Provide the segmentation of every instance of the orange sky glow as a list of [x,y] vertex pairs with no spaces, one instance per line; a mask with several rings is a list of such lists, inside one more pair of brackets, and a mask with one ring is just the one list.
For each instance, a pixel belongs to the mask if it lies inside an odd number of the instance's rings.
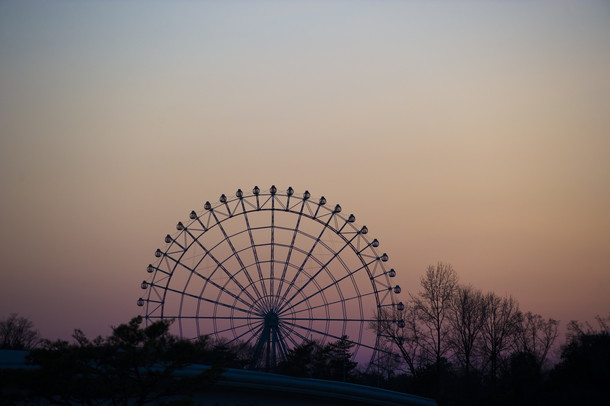
[[389,255],[405,300],[408,292],[417,293],[419,279],[429,264],[451,262],[464,284],[516,298],[523,309],[561,320],[586,320],[610,312],[610,30],[610,4],[603,1],[434,1],[170,2],[133,2],[6,1],[0,2],[0,246],[0,320],[14,312],[32,319],[46,338],[68,338],[75,327],[90,335],[105,334],[141,311],[135,305],[148,264],[167,233],[205,203],[252,187],[306,190],[356,215]]

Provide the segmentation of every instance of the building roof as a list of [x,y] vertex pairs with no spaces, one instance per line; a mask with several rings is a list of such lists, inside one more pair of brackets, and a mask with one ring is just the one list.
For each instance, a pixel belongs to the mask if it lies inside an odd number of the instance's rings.
[[[224,370],[215,385],[202,394],[207,401],[220,402],[224,404],[252,404],[279,405],[289,403],[294,406],[311,405],[319,406],[348,404],[353,406],[364,405],[393,406],[433,406],[437,404],[434,400],[394,391],[363,385],[318,379],[302,378],[264,372],[229,368]],[[25,362],[28,351],[9,350],[0,350],[0,368],[35,368]],[[178,374],[189,375],[194,375],[208,370],[211,366],[194,364],[181,370]]]

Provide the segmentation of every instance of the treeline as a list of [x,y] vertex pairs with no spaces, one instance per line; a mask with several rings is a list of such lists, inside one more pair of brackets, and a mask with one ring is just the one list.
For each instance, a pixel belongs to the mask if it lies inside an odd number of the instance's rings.
[[[246,361],[234,347],[221,343],[212,343],[208,337],[193,341],[179,338],[169,333],[170,321],[158,321],[147,326],[142,326],[142,319],[138,317],[127,323],[114,327],[111,336],[89,339],[79,330],[75,330],[73,342],[40,340],[34,348],[30,348],[26,361],[36,368],[16,369],[0,369],[0,405],[37,405],[41,404],[70,405],[117,405],[142,406],[148,404],[168,404],[189,405],[192,394],[200,393],[215,382],[224,367],[243,368]],[[197,363],[212,365],[209,369],[197,374],[180,373],[187,367]],[[12,341],[13,349],[24,349],[23,341]],[[13,315],[8,320],[24,322],[22,318]]]
[[[230,344],[225,340],[212,341],[208,335],[195,340],[180,339],[170,333],[171,320],[161,320],[144,326],[140,316],[113,328],[111,336],[88,339],[81,330],[75,330],[72,342],[61,340],[53,341],[40,339],[30,320],[12,314],[6,321],[0,321],[0,334],[10,335],[11,340],[0,340],[3,349],[29,350],[26,360],[32,369],[0,369],[0,405],[39,405],[41,401],[58,405],[120,405],[141,406],[149,404],[187,406],[193,404],[194,395],[205,396],[205,390],[215,383],[225,368],[254,368],[256,364],[254,347],[235,342]],[[287,358],[277,365],[273,372],[300,377],[356,382],[361,380],[362,374],[356,370],[357,364],[352,358],[353,343],[344,338],[323,344],[317,341],[308,341],[290,350]],[[183,371],[193,364],[209,365],[209,369],[197,374],[184,374]]]
[[[597,317],[594,324],[571,321],[567,326],[567,336],[562,344],[557,343],[559,321],[521,310],[512,297],[483,292],[471,286],[460,285],[456,271],[448,264],[439,263],[429,267],[421,279],[419,292],[411,295],[393,311],[382,311],[380,320],[368,326],[382,337],[382,351],[370,365],[357,365],[352,356],[353,345],[347,337],[331,342],[307,341],[289,351],[287,357],[272,371],[299,377],[335,380],[377,386],[436,399],[440,405],[607,405],[610,398],[610,318]],[[111,336],[89,339],[79,330],[75,330],[73,342],[41,340],[31,321],[14,314],[0,323],[0,349],[29,349],[28,362],[39,368],[28,370],[0,370],[0,404],[34,404],[41,398],[55,404],[118,404],[143,405],[186,396],[215,382],[223,368],[256,368],[253,347],[238,343],[229,344],[204,337],[194,341],[179,339],[169,333],[170,322],[162,320],[143,327],[140,317],[114,328]],[[212,369],[195,376],[186,376],[176,373],[191,364],[210,364]],[[559,352],[559,358],[549,358]]]
[[[537,369],[543,368],[558,335],[558,321],[544,318],[540,315],[521,311],[516,300],[509,296],[501,297],[492,292],[485,293],[470,286],[459,285],[457,272],[448,264],[439,263],[435,266],[430,266],[421,280],[421,291],[416,295],[411,295],[409,301],[402,306],[403,310],[384,311],[380,323],[374,323],[370,328],[379,330],[389,347],[397,347],[408,373],[414,375],[423,367],[434,365],[439,369],[443,363],[451,364],[465,374],[476,373],[491,381],[497,378],[502,369],[514,354],[527,353],[531,355]],[[387,367],[390,373],[399,366],[390,363]]]
[[369,326],[384,337],[386,355],[380,358],[377,366],[386,387],[437,399],[441,405],[487,405],[592,404],[607,405],[610,398],[610,329],[610,319],[597,318],[597,326],[570,321],[565,344],[561,346],[560,359],[549,363],[549,357],[556,349],[559,321],[530,312],[523,312],[515,299],[510,296],[501,297],[492,292],[485,293],[473,287],[459,284],[458,275],[450,264],[439,263],[429,267],[420,282],[420,291],[393,311],[383,311],[381,320]]

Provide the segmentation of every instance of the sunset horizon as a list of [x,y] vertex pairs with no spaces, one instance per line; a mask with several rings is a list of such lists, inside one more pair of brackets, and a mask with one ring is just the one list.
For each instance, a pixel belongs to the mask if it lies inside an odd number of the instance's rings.
[[281,194],[310,192],[313,200],[324,196],[330,209],[339,203],[342,215],[353,214],[390,258],[385,266],[396,270],[395,283],[403,288],[397,296],[405,303],[420,291],[420,280],[429,265],[452,264],[462,285],[516,299],[521,309],[560,321],[562,334],[570,320],[585,322],[610,314],[610,52],[610,6],[606,1],[456,2],[442,1],[382,2],[142,2],[3,1],[0,5],[0,210],[2,269],[0,276],[0,321],[15,313],[31,320],[44,338],[69,340],[77,327],[91,337],[111,334],[111,328],[143,313],[136,303],[142,294],[141,284],[167,234],[175,235],[177,222],[188,222],[190,211],[205,212],[204,203],[219,204],[221,195],[234,199],[238,188],[250,195],[256,185],[266,194],[274,185]]

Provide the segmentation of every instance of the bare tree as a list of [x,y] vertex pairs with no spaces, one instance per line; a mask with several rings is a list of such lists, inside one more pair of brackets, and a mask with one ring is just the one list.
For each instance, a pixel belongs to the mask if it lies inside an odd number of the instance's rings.
[[400,355],[396,353],[395,345],[388,341],[382,341],[379,347],[379,351],[374,360],[369,363],[367,368],[367,372],[377,373],[385,379],[387,380],[396,375],[410,372],[405,365],[405,363]]
[[418,297],[412,298],[419,317],[425,332],[424,339],[422,343],[426,351],[438,366],[441,360],[446,354],[450,347],[448,342],[450,330],[450,326],[448,321],[450,309],[451,301],[458,284],[458,277],[456,272],[450,264],[446,264],[439,262],[436,266],[430,265],[420,282],[422,289]]
[[600,333],[608,335],[609,333],[610,335],[610,314],[607,314],[609,315],[605,318],[598,315],[595,318],[598,323]]
[[482,333],[485,321],[485,298],[482,292],[470,286],[459,286],[454,293],[451,303],[450,323],[451,327],[451,334],[450,338],[452,347],[456,358],[467,375],[471,370],[477,344]]
[[558,321],[550,318],[545,320],[541,315],[526,312],[521,318],[517,327],[517,339],[515,343],[517,351],[530,353],[535,357],[538,368],[542,369],[549,352],[553,345],[558,335]]
[[393,347],[397,348],[410,373],[414,375],[419,365],[422,337],[418,324],[419,317],[417,313],[417,309],[408,303],[402,311],[396,310],[382,309],[379,320],[371,323],[370,328],[378,332]]
[[517,303],[511,296],[502,298],[493,293],[489,293],[485,295],[485,321],[482,332],[482,341],[484,354],[486,358],[486,362],[490,369],[490,376],[493,378],[497,377],[498,367],[503,355],[512,347],[516,334],[521,316]]
[[603,334],[610,335],[610,312],[606,318],[597,315],[595,319],[598,325],[597,327],[592,325],[591,323],[587,321],[583,323],[575,320],[570,321],[567,326],[567,341],[570,341],[579,336]]
[[13,313],[5,320],[0,322],[0,349],[17,349],[19,350],[30,349],[34,347],[39,343],[40,339],[38,331],[34,330],[34,325],[30,320]]

